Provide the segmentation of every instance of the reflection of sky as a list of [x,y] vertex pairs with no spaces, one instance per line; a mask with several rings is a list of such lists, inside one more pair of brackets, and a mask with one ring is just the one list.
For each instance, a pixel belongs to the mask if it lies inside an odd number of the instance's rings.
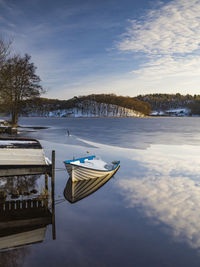
[[156,145],[144,151],[135,151],[132,155],[132,160],[136,161],[141,166],[140,171],[144,166],[144,171],[140,173],[140,177],[138,177],[137,173],[131,177],[120,179],[117,184],[122,190],[122,194],[128,203],[128,207],[138,207],[142,208],[146,216],[151,218],[158,222],[163,223],[169,227],[176,240],[185,241],[193,248],[200,248],[200,228],[199,224],[200,218],[200,175],[199,152],[199,148],[191,146],[166,146]]

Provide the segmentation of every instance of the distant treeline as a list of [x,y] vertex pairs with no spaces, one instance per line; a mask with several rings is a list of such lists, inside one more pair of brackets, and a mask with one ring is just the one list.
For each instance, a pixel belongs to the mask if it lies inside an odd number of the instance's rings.
[[148,114],[151,112],[151,108],[150,104],[142,101],[142,100],[135,98],[130,97],[118,96],[114,94],[91,94],[93,95],[75,97],[71,99],[67,100],[50,99],[46,98],[37,98],[30,100],[24,101],[23,104],[23,114],[26,114],[38,111],[40,114],[43,113],[56,110],[60,110],[69,109],[75,107],[79,107],[81,102],[88,101],[96,101],[97,103],[101,103],[117,105],[126,108],[141,112],[141,113]]
[[22,105],[23,105],[22,110],[22,115],[28,115],[29,113],[33,113],[44,114],[52,111],[73,108],[74,103],[73,99],[67,100],[50,99],[46,98],[33,98],[35,99],[30,99],[23,102]]
[[195,101],[191,103],[190,103],[189,107],[191,110],[191,114],[196,115],[200,115],[200,99],[199,99]]
[[178,93],[174,94],[153,94],[141,95],[137,96],[137,100],[138,99],[145,102],[150,104],[152,109],[158,111],[162,110],[166,110],[176,108],[187,108],[191,109],[191,114],[200,114],[200,95],[195,95],[193,96],[188,94],[186,95],[182,95]]
[[[59,110],[64,110],[71,109],[75,107],[80,108],[82,102],[83,103],[90,102],[104,103],[110,105],[115,105],[140,112],[147,115],[151,113],[152,110],[161,111],[177,108],[187,108],[191,109],[191,114],[200,114],[200,95],[182,95],[178,93],[174,94],[152,94],[140,95],[136,97],[122,96],[118,96],[114,94],[93,94],[86,96],[76,96],[68,100],[63,100],[43,98],[36,98],[23,101],[22,106],[22,115],[27,115],[32,113],[45,114],[52,111]],[[0,105],[0,112],[6,111]]]
[[151,107],[149,103],[145,103],[145,102],[137,98],[130,97],[126,96],[118,96],[114,94],[93,94],[91,95],[85,96],[81,96],[77,98],[78,101],[82,101],[86,100],[95,101],[99,103],[111,104],[116,105],[130,109],[138,111],[145,114],[149,114],[151,111]]

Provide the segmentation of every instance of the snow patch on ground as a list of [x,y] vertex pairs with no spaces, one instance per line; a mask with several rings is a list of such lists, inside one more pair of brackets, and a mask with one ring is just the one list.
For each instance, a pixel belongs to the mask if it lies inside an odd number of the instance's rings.
[[191,113],[190,109],[186,108],[175,108],[166,110],[155,111],[157,110],[151,111],[153,112],[149,115],[156,116],[189,116]]

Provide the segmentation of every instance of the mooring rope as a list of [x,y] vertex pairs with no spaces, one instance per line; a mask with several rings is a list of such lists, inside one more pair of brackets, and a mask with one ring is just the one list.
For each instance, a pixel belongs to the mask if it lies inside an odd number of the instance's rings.
[[66,169],[64,168],[55,168],[55,171],[66,171]]
[[61,199],[59,200],[55,200],[55,205],[61,204],[62,203],[66,201],[66,199]]

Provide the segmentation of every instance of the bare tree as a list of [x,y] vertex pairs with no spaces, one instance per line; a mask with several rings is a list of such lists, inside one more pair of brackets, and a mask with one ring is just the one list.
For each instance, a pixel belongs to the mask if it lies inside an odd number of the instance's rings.
[[9,48],[11,44],[11,41],[6,41],[2,38],[0,38],[0,68],[1,68],[6,59],[7,55],[8,57],[9,52]]
[[16,127],[18,122],[18,118],[22,105],[22,101],[28,99],[32,98],[37,97],[44,91],[42,87],[39,83],[40,83],[40,77],[36,75],[36,68],[33,63],[30,62],[31,57],[25,53],[25,56],[23,57],[16,55],[6,60],[1,68],[0,73],[0,98],[2,102],[3,102],[7,109],[11,114],[12,120],[11,118],[12,127]]

